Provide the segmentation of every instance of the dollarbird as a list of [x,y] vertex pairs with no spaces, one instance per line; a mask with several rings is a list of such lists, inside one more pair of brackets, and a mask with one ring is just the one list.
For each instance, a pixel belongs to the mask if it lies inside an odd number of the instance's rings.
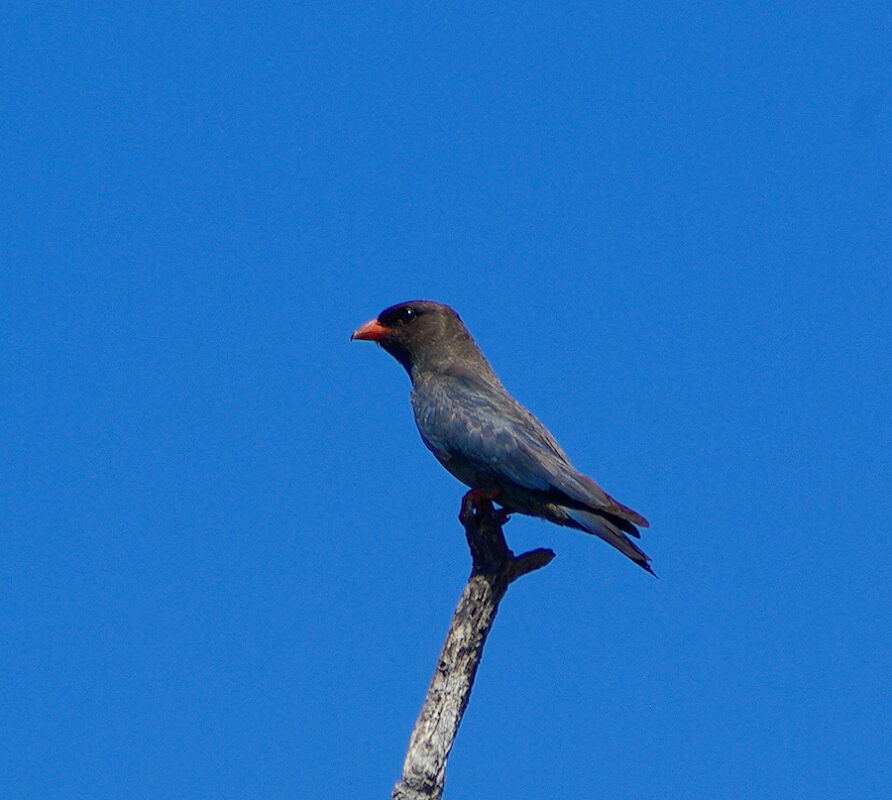
[[606,493],[594,480],[576,470],[553,436],[540,421],[507,392],[454,309],[432,301],[410,301],[391,306],[352,333],[351,339],[374,341],[403,365],[412,382],[411,403],[417,427],[425,445],[451,474],[474,491],[499,503],[508,513],[521,513],[596,535],[653,575],[648,556],[629,538],[641,538],[637,527],[648,527],[647,520]]

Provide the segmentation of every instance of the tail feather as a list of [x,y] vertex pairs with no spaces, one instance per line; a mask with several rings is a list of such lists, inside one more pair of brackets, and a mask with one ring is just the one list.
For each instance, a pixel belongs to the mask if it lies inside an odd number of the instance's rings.
[[639,536],[636,526],[645,528],[650,525],[645,518],[632,509],[624,505],[608,494],[589,477],[579,472],[565,472],[560,475],[560,480],[553,481],[549,493],[550,499],[559,505],[569,508],[595,512],[606,515],[614,524],[635,537]]
[[[568,508],[564,510],[572,526],[597,536],[621,552],[651,574],[655,575],[650,566],[650,559],[638,546],[624,535],[624,531],[637,537],[641,535],[626,520],[622,520],[622,528],[616,523],[620,522],[600,514]],[[634,532],[628,530],[631,526]]]

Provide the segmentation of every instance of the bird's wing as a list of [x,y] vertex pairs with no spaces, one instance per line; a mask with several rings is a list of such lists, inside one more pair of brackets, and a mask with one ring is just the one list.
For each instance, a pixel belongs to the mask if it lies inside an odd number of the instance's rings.
[[524,425],[510,398],[494,392],[487,386],[451,376],[427,387],[421,402],[414,402],[419,431],[432,450],[448,459],[458,459],[480,474],[496,481],[510,481],[528,489],[546,491],[550,488],[550,474],[540,459],[547,454],[556,459],[557,454],[549,445],[549,438],[535,437],[532,425]]
[[458,376],[441,381],[425,393],[424,402],[416,404],[416,421],[423,438],[431,449],[448,459],[460,459],[477,473],[497,482],[508,481],[529,490],[542,492],[553,502],[611,514],[640,525],[647,525],[645,520],[613,499],[591,479],[575,470],[554,438],[540,421],[499,387],[493,387]]

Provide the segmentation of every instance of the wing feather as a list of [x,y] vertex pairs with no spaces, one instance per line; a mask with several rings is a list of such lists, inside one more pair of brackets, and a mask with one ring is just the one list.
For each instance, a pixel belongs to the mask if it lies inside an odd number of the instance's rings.
[[546,493],[556,502],[585,510],[609,514],[622,529],[638,535],[631,523],[647,527],[647,521],[635,512],[613,499],[590,478],[576,471],[552,435],[536,417],[507,394],[501,386],[492,386],[464,375],[454,375],[416,388],[412,396],[419,430],[427,446],[448,466],[458,462],[475,474],[499,483],[510,482],[528,490]]

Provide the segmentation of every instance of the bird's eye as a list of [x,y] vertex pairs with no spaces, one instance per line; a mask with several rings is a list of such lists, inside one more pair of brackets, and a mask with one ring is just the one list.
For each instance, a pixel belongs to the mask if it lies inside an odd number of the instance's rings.
[[416,318],[417,314],[415,310],[411,308],[406,308],[401,311],[399,317],[399,322],[405,324],[412,322]]

